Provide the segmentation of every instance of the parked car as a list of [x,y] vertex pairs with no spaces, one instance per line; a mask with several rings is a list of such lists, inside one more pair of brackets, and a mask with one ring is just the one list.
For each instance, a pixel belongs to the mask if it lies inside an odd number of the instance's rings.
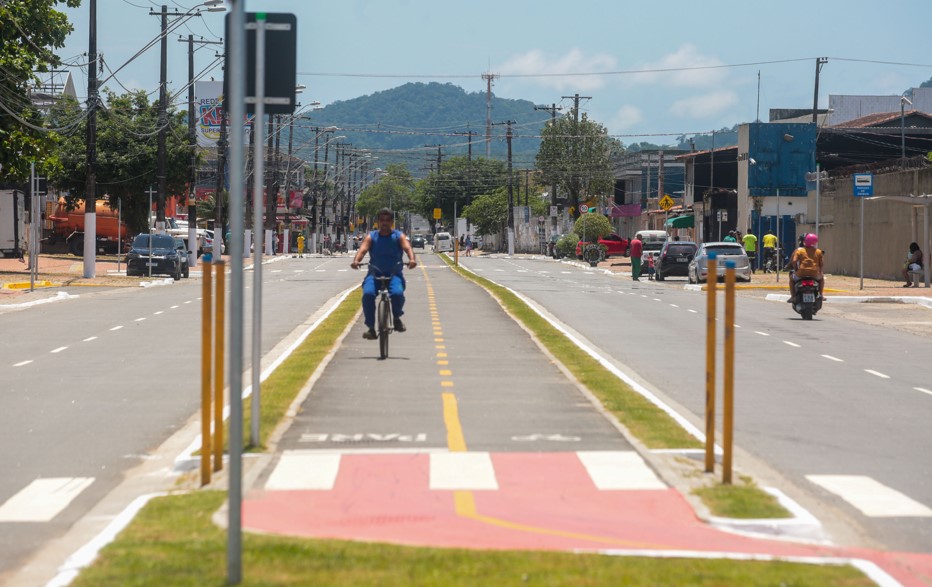
[[687,277],[688,273],[689,264],[696,253],[698,247],[697,243],[684,241],[665,241],[655,262],[655,276],[658,281],[663,281],[666,277],[675,276]]
[[178,254],[181,261],[181,277],[188,278],[190,273],[188,252],[188,248],[185,240],[178,237],[173,237],[174,243],[174,247]]
[[643,230],[637,232],[636,235],[642,242],[642,273],[650,273],[655,266],[661,250],[664,244],[667,240],[667,232],[660,230]]
[[127,266],[126,270],[127,276],[141,276],[151,274],[171,275],[175,280],[181,279],[183,272],[182,257],[187,258],[186,248],[183,241],[177,237],[177,241],[181,243],[181,250],[177,249],[176,238],[166,234],[158,234],[140,233],[133,239],[132,246],[126,257]]
[[[623,256],[627,254],[629,241],[614,233],[611,233],[598,239],[598,244],[602,245],[606,248],[605,253],[606,258],[613,256]],[[577,244],[576,251],[576,255],[577,259],[582,259],[582,250],[585,245],[590,243],[582,240]]]
[[717,259],[717,280],[724,279],[726,261],[735,261],[735,267],[736,279],[741,281],[750,282],[752,276],[750,261],[742,245],[732,242],[712,242],[701,244],[688,267],[688,279],[690,283],[701,283],[706,282],[708,275],[708,257],[710,252],[715,252]]
[[422,235],[414,235],[411,240],[411,244],[413,248],[419,248],[424,249],[426,245],[426,238]]
[[[204,247],[204,252],[213,252],[213,248],[214,230],[205,230]],[[220,250],[221,254],[225,254],[225,245],[222,239],[220,241]]]

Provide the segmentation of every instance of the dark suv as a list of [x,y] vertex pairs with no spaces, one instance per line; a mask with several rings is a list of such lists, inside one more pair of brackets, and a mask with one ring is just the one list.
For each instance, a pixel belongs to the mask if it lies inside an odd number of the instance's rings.
[[136,236],[132,243],[132,247],[126,257],[126,276],[141,276],[151,274],[162,274],[169,275],[176,280],[182,279],[183,269],[181,257],[184,253],[176,248],[175,238],[167,234],[149,234],[143,233]]
[[664,244],[655,262],[655,273],[657,281],[662,281],[665,277],[672,276],[688,276],[688,267],[698,248],[697,244],[693,242],[681,241],[672,241],[668,240]]

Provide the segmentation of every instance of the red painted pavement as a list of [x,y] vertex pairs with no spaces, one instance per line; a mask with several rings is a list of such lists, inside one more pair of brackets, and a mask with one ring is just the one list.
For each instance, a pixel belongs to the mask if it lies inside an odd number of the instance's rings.
[[574,453],[492,453],[499,490],[459,492],[429,489],[429,454],[343,455],[334,489],[326,491],[250,491],[243,502],[243,523],[246,530],[303,537],[348,539],[423,546],[492,549],[569,550],[680,551],[861,558],[873,561],[905,585],[932,585],[932,555],[810,545],[772,539],[758,539],[718,530],[699,520],[686,500],[675,489],[626,491],[597,489]]

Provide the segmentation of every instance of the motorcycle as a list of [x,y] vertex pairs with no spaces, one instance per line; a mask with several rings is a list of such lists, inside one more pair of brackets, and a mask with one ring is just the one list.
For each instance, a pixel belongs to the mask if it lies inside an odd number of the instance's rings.
[[795,311],[801,316],[803,320],[810,320],[822,307],[822,298],[819,294],[819,286],[816,280],[808,278],[801,278],[796,285],[796,301],[792,304]]

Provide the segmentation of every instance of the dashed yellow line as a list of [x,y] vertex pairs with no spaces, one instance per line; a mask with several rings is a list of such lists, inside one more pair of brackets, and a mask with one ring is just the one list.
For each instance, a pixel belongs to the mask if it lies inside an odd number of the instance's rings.
[[466,452],[467,448],[458,414],[458,407],[455,395],[447,392],[442,394],[444,420],[447,430],[447,437],[448,449],[453,452]]

